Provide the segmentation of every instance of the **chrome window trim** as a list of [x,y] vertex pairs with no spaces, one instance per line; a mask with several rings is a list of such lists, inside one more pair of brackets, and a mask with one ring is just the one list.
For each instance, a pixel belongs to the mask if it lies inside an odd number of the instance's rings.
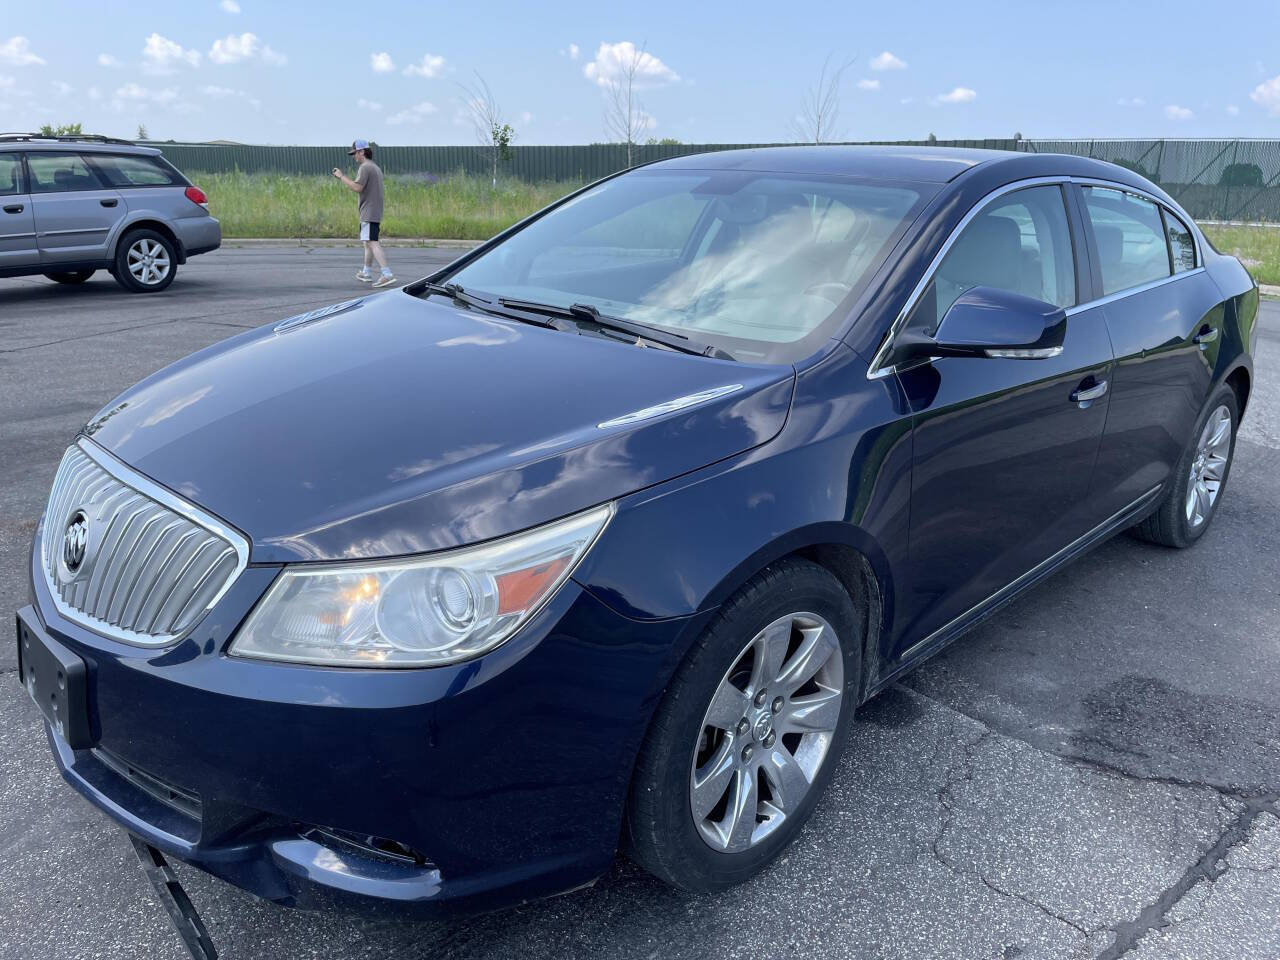
[[241,533],[133,469],[87,437],[81,436],[75,441],[80,450],[114,479],[200,527],[225,540],[235,552],[237,561],[235,569],[184,633],[154,637],[121,628],[107,628],[99,621],[70,606],[60,595],[43,560],[43,539],[48,536],[49,508],[47,504],[42,520],[40,565],[51,599],[60,616],[95,633],[133,646],[155,648],[169,646],[180,641],[196,627],[238,580],[248,564],[250,544]]
[[[1061,175],[1030,178],[1003,185],[985,195],[974,204],[948,236],[913,290],[873,356],[866,375],[867,380],[881,379],[898,371],[896,365],[882,366],[891,350],[893,342],[955,241],[973,219],[994,200],[1012,192],[1038,186],[1074,184],[1080,186],[1093,186],[1130,193],[1169,209],[1190,225],[1195,223],[1177,204],[1162,199],[1140,188],[1100,178]],[[1076,304],[1065,309],[1069,315],[1148,290],[1156,286],[1204,272],[1198,227],[1191,231],[1198,265],[1193,269]],[[912,362],[932,362],[936,357]],[[1078,263],[1078,254],[1073,248],[1073,255]]]

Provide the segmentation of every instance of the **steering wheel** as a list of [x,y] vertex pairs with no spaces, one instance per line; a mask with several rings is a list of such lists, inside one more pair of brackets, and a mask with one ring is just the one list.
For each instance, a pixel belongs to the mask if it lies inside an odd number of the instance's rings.
[[844,300],[852,288],[849,284],[838,281],[827,281],[814,284],[804,290],[804,294],[821,297],[837,305]]

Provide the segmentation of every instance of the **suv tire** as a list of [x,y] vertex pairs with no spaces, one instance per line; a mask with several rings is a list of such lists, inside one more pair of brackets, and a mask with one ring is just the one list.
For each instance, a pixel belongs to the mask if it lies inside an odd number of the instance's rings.
[[148,229],[136,229],[126,233],[118,243],[112,272],[119,284],[132,293],[155,293],[166,289],[175,277],[177,270],[177,254],[175,246],[171,240],[157,231]]

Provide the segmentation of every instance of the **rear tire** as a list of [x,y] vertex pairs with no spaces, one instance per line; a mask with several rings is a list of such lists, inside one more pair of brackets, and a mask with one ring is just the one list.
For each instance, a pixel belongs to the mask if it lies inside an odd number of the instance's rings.
[[92,277],[96,271],[92,269],[67,272],[53,272],[45,273],[44,276],[52,281],[62,284],[73,285],[82,284]]
[[1174,548],[1186,548],[1195,543],[1207,530],[1222,499],[1233,459],[1239,416],[1236,394],[1225,383],[1213,393],[1197,421],[1186,450],[1176,465],[1165,494],[1155,511],[1129,531],[1138,539]]
[[165,289],[172,283],[177,271],[177,253],[173,242],[157,231],[146,229],[137,229],[126,234],[119,242],[112,272],[118,283],[128,291],[138,293],[156,293]]
[[740,883],[760,872],[790,843],[811,814],[838,765],[860,692],[863,631],[848,593],[829,571],[807,560],[792,558],[774,564],[753,578],[725,604],[679,668],[660,703],[636,763],[627,807],[624,841],[632,858],[656,877],[684,890],[709,892]]

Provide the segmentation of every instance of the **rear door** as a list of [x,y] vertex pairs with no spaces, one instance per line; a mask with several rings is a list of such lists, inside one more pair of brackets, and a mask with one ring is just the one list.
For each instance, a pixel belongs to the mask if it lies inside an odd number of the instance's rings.
[[31,193],[41,264],[49,265],[108,260],[109,239],[126,212],[120,192],[109,188],[84,158],[77,153],[32,151],[28,155]]
[[1102,315],[1096,311],[1074,311],[1083,279],[1076,265],[1074,236],[1061,183],[1022,188],[992,199],[973,217],[947,251],[906,324],[931,333],[949,306],[966,290],[979,284],[1014,291],[1070,310],[1062,353],[1038,359],[943,357],[899,371],[898,376],[913,410],[913,469],[910,517],[910,594],[901,635],[911,644],[899,655],[910,656],[940,642],[952,624],[1090,530],[1098,522],[1086,498],[1107,415],[1111,349]]
[[1094,498],[1115,513],[1150,493],[1164,482],[1187,445],[1210,386],[1223,320],[1220,292],[1203,268],[1192,234],[1175,213],[1148,197],[1116,187],[1094,185],[1077,188],[1096,267],[1094,281],[1116,354],[1110,413],[1096,469]]
[[0,153],[0,270],[25,268],[38,265],[39,257],[31,201],[26,188],[22,154],[16,152]]

